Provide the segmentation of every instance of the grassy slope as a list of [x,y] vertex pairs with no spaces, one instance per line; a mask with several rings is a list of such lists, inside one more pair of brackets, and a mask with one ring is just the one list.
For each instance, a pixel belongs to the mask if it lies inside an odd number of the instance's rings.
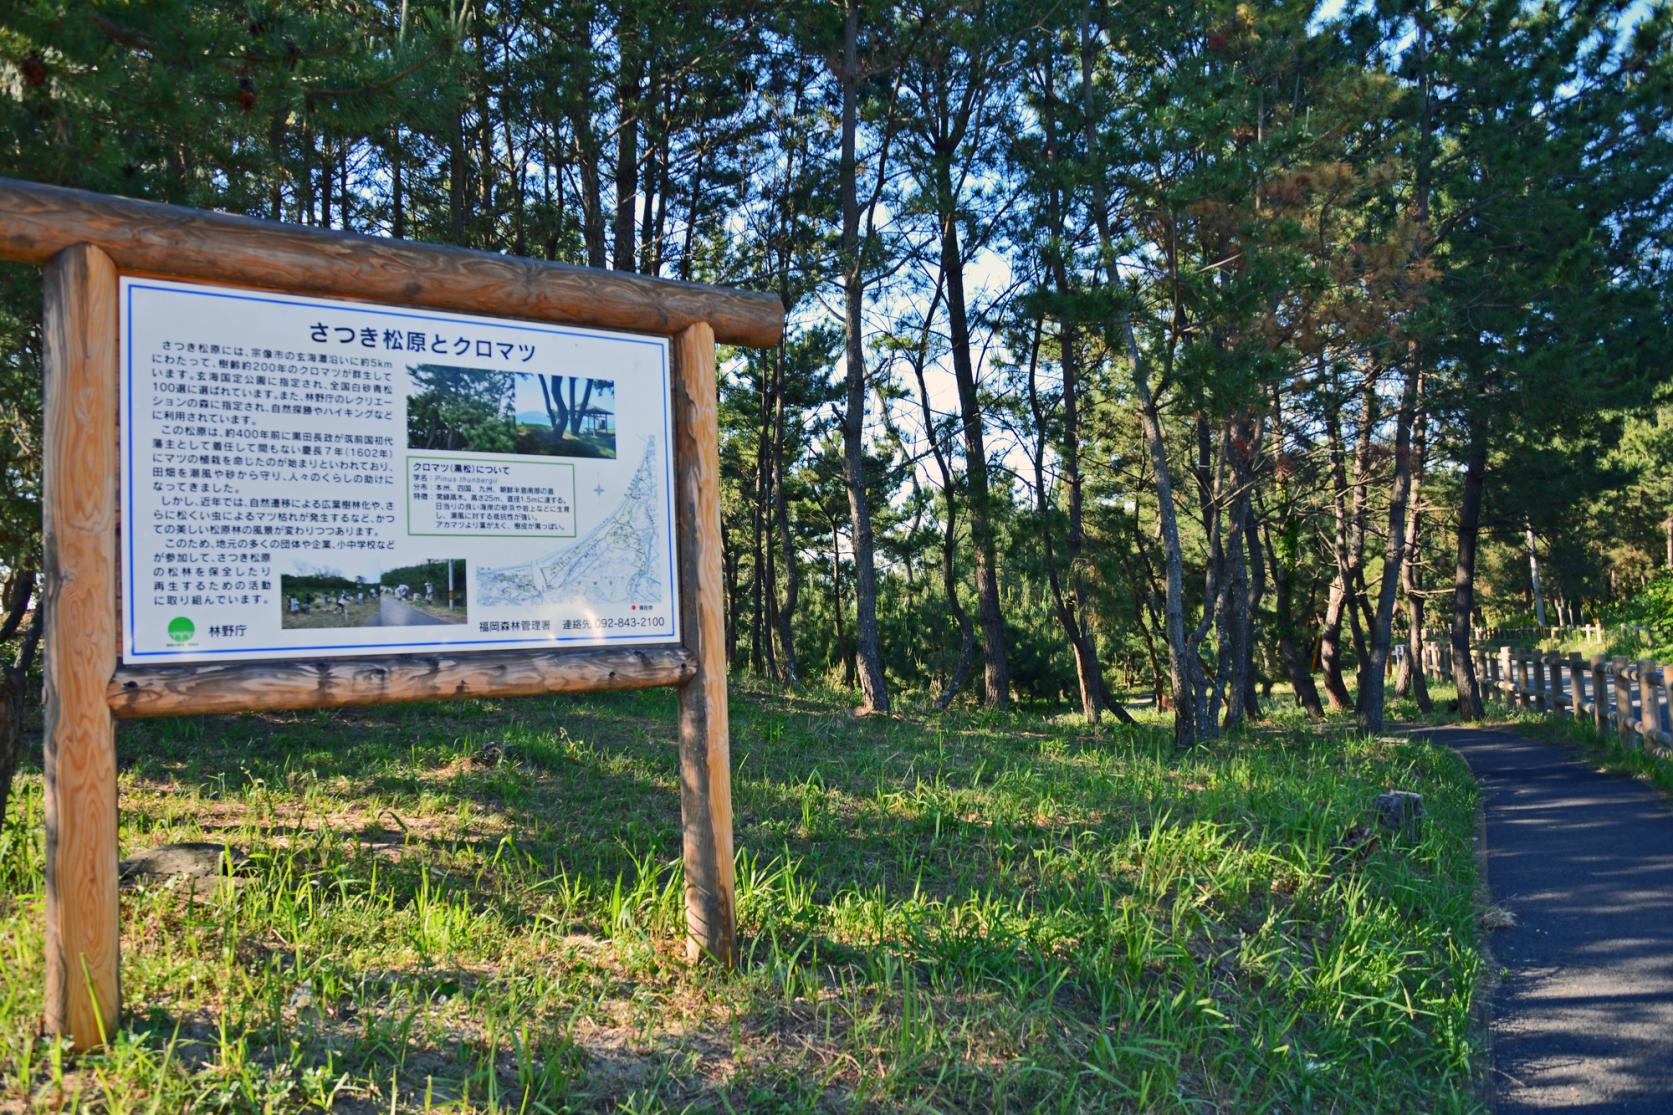
[[[682,906],[670,693],[128,724],[121,735],[124,854],[171,840],[224,839],[252,854],[245,880],[196,892],[178,882],[123,892],[124,986],[131,1022],[108,1054],[75,1060],[35,1037],[41,977],[39,772],[24,776],[20,816],[0,839],[0,1112],[35,1104],[135,1110],[496,1110],[865,1109],[1450,1110],[1476,1107],[1469,1009],[1480,962],[1472,913],[1474,788],[1455,759],[1421,745],[1279,731],[1176,758],[1161,731],[1090,730],[1077,718],[971,713],[854,721],[834,695],[786,696],[745,688],[733,700],[743,968],[735,977],[689,970],[678,960]],[[1392,785],[1423,791],[1428,817],[1420,843],[1366,840],[1370,798]]]

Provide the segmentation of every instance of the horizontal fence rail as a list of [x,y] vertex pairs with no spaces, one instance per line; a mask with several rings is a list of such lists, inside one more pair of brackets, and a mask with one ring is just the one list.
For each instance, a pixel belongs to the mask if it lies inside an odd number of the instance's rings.
[[[1471,643],[1492,643],[1505,640],[1579,639],[1585,641],[1602,642],[1611,637],[1632,635],[1643,636],[1652,634],[1651,629],[1640,625],[1594,623],[1590,624],[1555,626],[1488,626],[1471,628]],[[1425,639],[1447,640],[1449,633],[1444,629],[1426,629]]]
[[[1512,707],[1560,717],[1590,720],[1600,733],[1615,733],[1627,748],[1644,748],[1673,757],[1673,721],[1670,717],[1670,685],[1673,681],[1673,667],[1645,660],[1564,653],[1507,646],[1475,645],[1470,652],[1483,699],[1493,699]],[[1442,682],[1452,680],[1454,651],[1449,641],[1441,638],[1425,638],[1421,666],[1425,676]],[[1582,630],[1572,629],[1526,629],[1529,634]],[[1510,632],[1490,628],[1501,638]]]

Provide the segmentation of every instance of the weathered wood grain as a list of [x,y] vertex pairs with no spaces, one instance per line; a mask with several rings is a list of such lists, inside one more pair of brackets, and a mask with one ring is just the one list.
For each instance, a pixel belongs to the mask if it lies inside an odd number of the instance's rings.
[[[1656,668],[1656,679],[1654,692],[1657,699],[1650,707],[1656,711],[1665,704],[1673,716],[1673,667],[1663,665]],[[1655,728],[1658,739],[1664,747],[1673,747],[1673,731],[1661,730],[1659,712],[1652,713],[1652,723]]]
[[1596,731],[1601,735],[1607,732],[1609,715],[1609,696],[1607,686],[1607,661],[1602,655],[1596,655],[1590,659],[1590,673],[1593,698],[1593,721]]
[[1630,684],[1628,673],[1628,660],[1623,657],[1617,657],[1610,660],[1614,673],[1614,681],[1616,697],[1616,725],[1623,746],[1630,750],[1637,746],[1636,723],[1632,713]]
[[44,605],[46,609],[44,750],[46,881],[44,1013],[47,1032],[68,1035],[79,1050],[101,1044],[119,1020],[117,789],[114,726],[104,692],[116,661],[115,564],[115,447],[110,435],[117,405],[117,270],[111,259],[96,248],[77,244],[50,259],[45,275]]
[[117,670],[104,694],[114,715],[125,719],[179,714],[375,705],[420,700],[517,696],[681,685],[695,675],[694,657],[683,647],[437,654],[145,667],[124,666]]
[[311,228],[0,178],[0,257],[41,264],[72,243],[88,243],[102,248],[123,272],[249,285],[269,289],[668,335],[706,321],[721,342],[764,347],[775,345],[783,333],[784,311],[776,295],[739,291],[469,250]]
[[696,675],[679,690],[681,798],[689,957],[708,957],[729,966],[736,962],[733,839],[718,480],[718,431],[714,333],[700,323],[681,332],[674,339],[676,473],[682,624],[685,642],[695,658]]
[[1653,749],[1659,740],[1659,696],[1656,685],[1658,676],[1655,664],[1649,661],[1641,660],[1636,663],[1639,694],[1639,706],[1638,725],[1642,746]]

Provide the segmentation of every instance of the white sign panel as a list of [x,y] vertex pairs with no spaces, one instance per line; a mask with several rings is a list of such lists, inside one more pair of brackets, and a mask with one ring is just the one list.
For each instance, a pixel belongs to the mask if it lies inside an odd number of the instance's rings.
[[664,643],[679,639],[673,533],[669,345],[662,339],[578,328],[126,277],[121,283],[122,597],[123,661],[156,663]]

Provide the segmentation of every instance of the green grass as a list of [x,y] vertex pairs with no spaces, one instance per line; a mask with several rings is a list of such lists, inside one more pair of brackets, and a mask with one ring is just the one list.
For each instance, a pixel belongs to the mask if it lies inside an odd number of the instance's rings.
[[[252,856],[240,879],[195,890],[179,882],[123,890],[125,1026],[104,1053],[76,1058],[39,1036],[42,893],[39,770],[22,776],[20,807],[0,838],[0,1110],[181,1111],[1270,1111],[1479,1110],[1472,996],[1482,963],[1473,914],[1475,788],[1455,757],[1424,744],[1279,725],[1179,757],[1160,728],[1089,727],[1078,716],[973,712],[854,720],[846,693],[783,694],[736,684],[732,703],[742,969],[732,975],[685,965],[672,695],[666,692],[124,724],[120,738],[123,854],[173,840],[226,840]],[[1427,819],[1417,842],[1375,837],[1368,827],[1371,797],[1391,786],[1423,792]]]

